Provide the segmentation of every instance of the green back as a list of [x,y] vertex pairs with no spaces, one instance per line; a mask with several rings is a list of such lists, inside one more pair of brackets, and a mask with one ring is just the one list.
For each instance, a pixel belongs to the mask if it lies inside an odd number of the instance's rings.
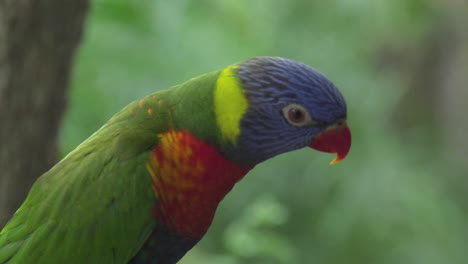
[[157,203],[152,187],[151,178],[145,167],[147,159],[158,140],[157,134],[171,129],[188,131],[200,139],[215,145],[219,145],[221,136],[216,124],[213,103],[213,89],[219,72],[204,75],[162,92],[158,92],[130,104],[118,113],[100,129],[61,161],[37,180],[24,202],[0,234],[0,263],[35,263],[39,264],[70,263],[127,263],[138,251],[151,231],[157,224],[152,215],[152,209]]

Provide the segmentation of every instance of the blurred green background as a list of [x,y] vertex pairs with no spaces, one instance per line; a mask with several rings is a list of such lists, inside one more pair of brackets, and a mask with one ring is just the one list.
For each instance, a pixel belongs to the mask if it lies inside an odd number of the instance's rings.
[[442,263],[468,263],[468,176],[466,132],[468,128],[468,14],[467,1],[427,0],[287,0],[203,0],[151,1],[95,0],[87,22],[85,37],[78,54],[70,94],[70,103],[61,133],[61,153],[65,155],[96,130],[117,111],[131,101],[148,94],[180,83],[193,77],[256,56],[280,56],[302,61],[327,75],[340,89],[347,100],[349,111],[349,123],[353,133],[353,145],[347,160],[333,166],[327,164],[334,157],[307,149],[286,154],[261,164],[239,183],[221,204],[212,227],[201,243],[181,260],[183,264],[209,263],[224,264],[253,263]]

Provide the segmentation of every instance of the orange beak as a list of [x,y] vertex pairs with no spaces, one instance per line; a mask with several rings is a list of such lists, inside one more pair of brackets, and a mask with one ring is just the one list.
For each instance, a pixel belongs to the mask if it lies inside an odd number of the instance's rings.
[[310,145],[310,147],[316,150],[328,153],[335,153],[337,154],[336,158],[329,164],[334,164],[344,159],[347,155],[350,149],[351,145],[351,133],[349,128],[345,121],[341,121],[333,125],[328,128],[314,139]]

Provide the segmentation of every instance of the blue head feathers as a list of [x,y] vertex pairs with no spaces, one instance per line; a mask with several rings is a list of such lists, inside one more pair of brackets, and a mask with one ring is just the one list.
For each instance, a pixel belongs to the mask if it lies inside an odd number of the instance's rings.
[[238,139],[238,143],[228,151],[228,158],[244,166],[253,165],[282,153],[309,146],[315,137],[338,122],[344,122],[346,118],[346,103],[338,89],[321,73],[302,63],[278,57],[256,57],[239,64],[237,75],[245,92],[249,106],[241,121],[241,133]]

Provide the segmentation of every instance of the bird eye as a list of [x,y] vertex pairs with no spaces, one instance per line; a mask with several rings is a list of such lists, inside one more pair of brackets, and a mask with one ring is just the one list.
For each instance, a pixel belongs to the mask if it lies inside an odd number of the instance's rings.
[[289,120],[290,120],[295,123],[299,123],[303,121],[305,118],[305,114],[301,109],[295,108],[290,108],[288,111],[288,116]]
[[288,123],[292,125],[297,126],[311,125],[315,123],[312,119],[310,115],[304,107],[300,105],[296,104],[292,104],[285,106],[282,110],[284,116]]

